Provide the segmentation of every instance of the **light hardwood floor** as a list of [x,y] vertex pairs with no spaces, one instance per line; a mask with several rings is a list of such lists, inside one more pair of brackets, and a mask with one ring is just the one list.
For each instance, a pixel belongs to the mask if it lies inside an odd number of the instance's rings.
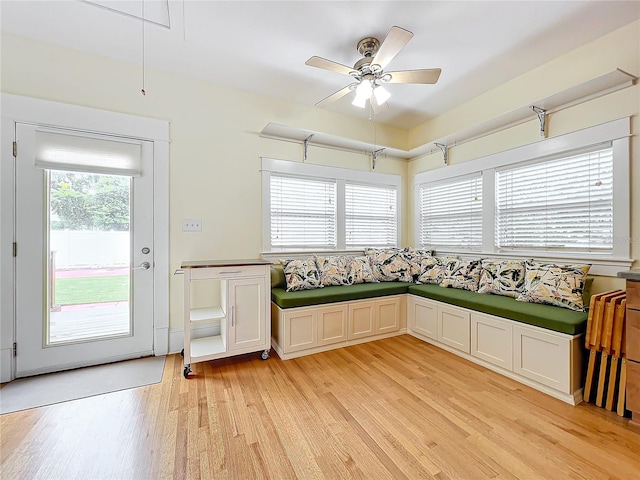
[[628,420],[587,403],[572,407],[405,334],[388,339],[281,362],[277,355],[263,362],[257,354],[193,365],[192,379],[182,378],[182,358],[178,355],[168,356],[163,379],[159,384],[1,416],[1,479],[216,479],[360,478],[375,479],[635,479],[640,478],[640,431],[629,428]]

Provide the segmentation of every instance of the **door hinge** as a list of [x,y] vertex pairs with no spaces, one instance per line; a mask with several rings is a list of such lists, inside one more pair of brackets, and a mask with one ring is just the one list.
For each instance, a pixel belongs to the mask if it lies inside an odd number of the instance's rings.
[[13,356],[16,357],[17,355],[17,343],[14,342],[13,345]]
[[12,249],[13,253],[13,257],[17,257],[17,243],[15,242],[13,242]]
[[13,156],[17,158],[17,142],[14,141],[13,144]]

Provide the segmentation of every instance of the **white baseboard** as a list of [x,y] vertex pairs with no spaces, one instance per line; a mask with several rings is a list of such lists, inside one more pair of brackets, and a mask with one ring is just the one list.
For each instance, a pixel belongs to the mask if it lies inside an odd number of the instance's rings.
[[154,356],[162,356],[167,354],[169,350],[169,331],[168,327],[163,327],[159,328],[154,328]]
[[[184,329],[174,329],[169,331],[169,338],[168,353],[180,353],[184,347]],[[214,325],[205,325],[191,328],[192,336],[194,338],[217,335],[220,335],[220,324]]]
[[14,379],[13,376],[14,369],[13,366],[14,357],[13,356],[12,348],[6,348],[0,350],[0,383],[5,383],[10,381]]
[[303,350],[288,353],[284,353],[282,349],[273,336],[272,338],[272,347],[278,354],[282,360],[287,360],[313,354],[319,353],[336,349],[383,339],[401,335],[408,333],[406,328],[389,333],[344,341],[333,344],[310,348]]

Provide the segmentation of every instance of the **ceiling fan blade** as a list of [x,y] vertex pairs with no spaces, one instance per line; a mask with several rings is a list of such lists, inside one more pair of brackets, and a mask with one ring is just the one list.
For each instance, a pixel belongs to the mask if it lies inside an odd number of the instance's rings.
[[393,25],[377,52],[370,65],[379,65],[380,69],[384,69],[386,66],[399,52],[413,36],[413,33],[409,31]]
[[350,84],[316,103],[315,106],[324,106],[330,103],[333,103],[352,91],[354,84]]
[[385,75],[390,75],[391,79],[386,83],[398,83],[429,84],[435,84],[438,80],[442,70],[438,68],[436,69],[424,69],[390,72],[386,72]]
[[332,71],[346,75],[350,75],[354,70],[353,68],[316,56],[313,56],[306,61],[305,64],[311,66],[327,70]]

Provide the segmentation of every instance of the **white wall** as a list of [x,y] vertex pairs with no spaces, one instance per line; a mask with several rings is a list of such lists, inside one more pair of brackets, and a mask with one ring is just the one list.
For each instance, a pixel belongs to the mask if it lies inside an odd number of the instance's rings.
[[[217,86],[198,80],[146,69],[146,96],[140,95],[140,67],[3,33],[1,87],[3,92],[162,119],[170,120],[170,272],[175,271],[184,260],[259,257],[261,250],[261,189],[260,156],[301,161],[302,149],[300,145],[261,138],[257,134],[270,122],[345,136],[367,142],[373,139],[373,127],[364,116],[359,120],[339,115],[317,108],[304,106]],[[368,156],[310,147],[307,162],[364,170],[371,170]],[[172,276],[170,286],[170,328],[182,328],[182,277]],[[406,148],[407,131],[379,125],[375,127],[377,140],[392,147]],[[402,175],[406,192],[406,162],[380,158],[375,171]],[[182,218],[201,218],[203,227],[200,233],[182,232]],[[403,243],[411,236],[404,228]]]
[[[637,21],[557,58],[434,119],[409,131],[409,147],[413,147],[477,124],[603,75],[619,68],[635,76],[640,76],[640,21]],[[623,117],[632,116],[631,165],[631,236],[628,240],[631,244],[631,258],[635,259],[634,268],[638,268],[640,257],[640,148],[638,115],[640,111],[640,85],[636,85],[552,114],[548,116],[548,138],[553,137]],[[539,122],[532,113],[532,121],[449,149],[449,164],[461,163],[523,145],[540,141]],[[438,152],[410,162],[408,166],[408,179],[416,174],[442,167],[442,154]],[[592,290],[596,292],[616,288],[624,288],[624,280],[612,277],[596,277]],[[414,232],[414,204],[409,200],[409,231]]]
[[[170,271],[177,269],[183,260],[257,257],[261,251],[260,156],[301,161],[303,148],[299,145],[260,138],[257,134],[269,121],[370,142],[373,136],[372,126],[365,118],[358,120],[315,108],[247,93],[180,76],[146,69],[146,97],[140,94],[140,66],[127,64],[3,33],[1,89],[5,92],[169,120],[171,124],[170,197]],[[527,104],[618,68],[640,76],[640,22],[635,22],[619,30],[566,54],[408,132],[386,126],[377,126],[376,136],[379,143],[403,149],[407,149]],[[633,131],[640,134],[640,123],[635,118],[640,111],[640,87],[636,86],[553,115],[550,120],[549,135],[554,136],[625,115],[634,115]],[[516,146],[539,141],[537,119],[518,127],[451,149],[450,158],[452,163],[465,161]],[[412,178],[414,174],[441,166],[441,154],[434,154],[410,163],[398,160],[380,159],[376,171],[402,175],[404,192],[403,245],[413,244],[413,217]],[[632,257],[640,260],[640,156],[637,135],[632,143]],[[370,160],[367,156],[311,147],[308,162],[370,171]],[[170,287],[170,327],[182,328],[182,277],[172,277]],[[202,218],[203,232],[185,234],[181,229],[182,218]],[[596,281],[595,290],[611,285],[620,286],[614,278]]]

